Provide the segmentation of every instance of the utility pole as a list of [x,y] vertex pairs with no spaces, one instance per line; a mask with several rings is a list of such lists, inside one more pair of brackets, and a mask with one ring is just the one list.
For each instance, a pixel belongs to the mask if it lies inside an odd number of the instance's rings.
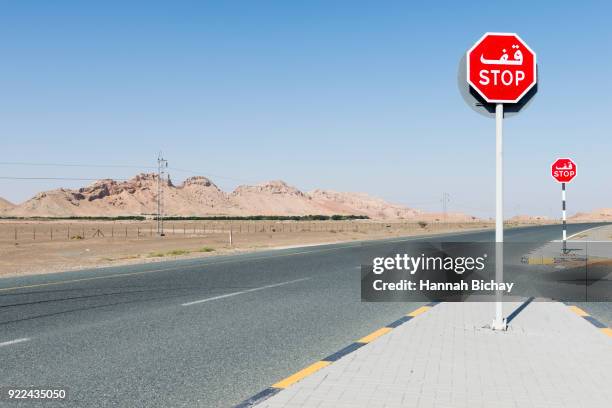
[[441,200],[442,206],[443,216],[443,220],[446,221],[447,219],[448,204],[450,200],[450,194],[446,192],[443,192]]
[[158,189],[157,194],[157,234],[160,236],[164,236],[163,224],[164,212],[164,200],[163,193],[164,189],[163,185],[166,175],[166,169],[169,163],[163,157],[161,150],[158,155],[157,164],[158,162],[158,176],[157,185]]

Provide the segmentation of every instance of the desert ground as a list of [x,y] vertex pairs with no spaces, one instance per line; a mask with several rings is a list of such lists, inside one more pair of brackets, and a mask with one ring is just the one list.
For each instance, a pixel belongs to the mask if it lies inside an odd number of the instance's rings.
[[251,251],[271,248],[402,236],[423,235],[447,232],[491,228],[491,222],[444,223],[408,222],[391,221],[387,222],[363,220],[355,221],[165,221],[164,226],[165,237],[158,236],[156,221],[78,221],[2,220],[0,224],[0,276],[43,273],[105,266],[158,261],[169,258],[206,256],[243,251]]
[[[176,185],[168,178],[162,180],[155,174],[138,174],[128,181],[100,180],[79,189],[59,189],[41,192],[19,205],[0,199],[0,269],[0,276],[41,273],[126,264],[159,261],[166,258],[207,256],[233,252],[258,250],[267,248],[441,233],[494,227],[492,222],[466,214],[454,212],[435,213],[423,211],[392,203],[366,194],[323,190],[304,192],[282,181],[272,181],[254,185],[243,185],[230,192],[223,191],[207,178],[201,176],[191,177]],[[342,220],[313,221],[165,221],[163,237],[158,234],[156,221],[150,219],[157,211],[157,187],[163,190],[164,214],[179,218],[208,217],[297,216],[317,215],[350,217]],[[550,223],[556,220],[525,215],[515,217],[508,221],[507,226]],[[84,217],[131,218],[140,217],[148,220],[93,221]],[[350,219],[356,215],[368,219]]]

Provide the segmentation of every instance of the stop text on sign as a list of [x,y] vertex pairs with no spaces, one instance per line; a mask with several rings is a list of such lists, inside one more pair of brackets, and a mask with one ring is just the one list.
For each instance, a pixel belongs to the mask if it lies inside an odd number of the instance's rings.
[[500,71],[502,70],[486,70],[482,69],[479,74],[481,78],[479,82],[482,85],[488,85],[492,82],[496,87],[500,83],[505,86],[510,86],[514,84],[514,86],[518,86],[520,82],[525,79],[525,73],[522,71],[518,71],[514,73],[508,70]]
[[487,102],[498,103],[517,103],[537,82],[536,55],[517,34],[509,33],[486,33],[467,53],[467,80],[470,86],[476,90]]

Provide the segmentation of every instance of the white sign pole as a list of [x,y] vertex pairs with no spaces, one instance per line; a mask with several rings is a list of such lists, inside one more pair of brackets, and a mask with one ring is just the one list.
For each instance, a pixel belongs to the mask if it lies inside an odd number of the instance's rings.
[[[502,103],[497,103],[495,112],[496,114],[496,218],[495,239],[496,243],[495,256],[495,275],[497,284],[503,282],[503,159],[503,121],[504,109]],[[506,322],[503,317],[502,298],[503,294],[501,290],[496,290],[496,310],[495,319],[492,325],[492,330],[506,330]]]

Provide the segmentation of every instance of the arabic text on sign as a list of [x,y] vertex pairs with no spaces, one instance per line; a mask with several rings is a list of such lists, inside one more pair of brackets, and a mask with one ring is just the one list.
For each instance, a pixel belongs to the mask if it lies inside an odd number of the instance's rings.
[[523,65],[523,57],[522,52],[518,48],[520,47],[517,45],[513,45],[512,48],[516,50],[513,56],[513,60],[508,60],[508,55],[505,48],[502,51],[502,56],[498,60],[490,59],[485,59],[483,54],[481,54],[480,60],[483,64],[488,65]]
[[557,170],[563,171],[568,170],[572,170],[573,168],[573,166],[571,162],[561,167],[557,166],[555,166],[556,171]]

